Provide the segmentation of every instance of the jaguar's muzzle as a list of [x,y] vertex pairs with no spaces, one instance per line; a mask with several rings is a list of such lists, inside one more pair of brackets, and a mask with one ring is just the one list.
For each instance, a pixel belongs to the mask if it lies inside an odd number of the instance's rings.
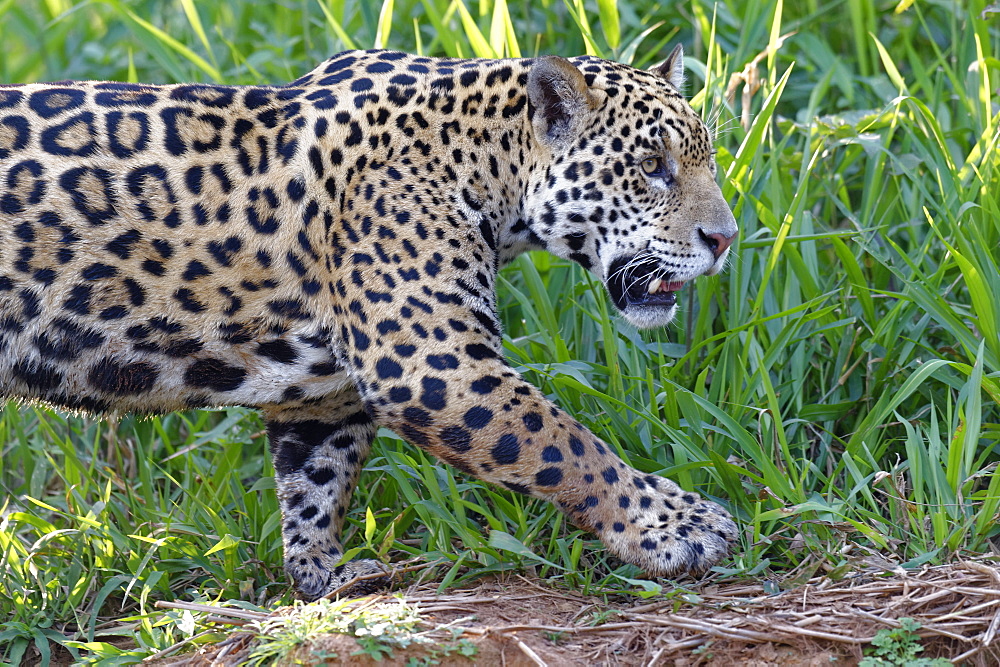
[[[605,284],[611,298],[616,307],[632,321],[631,315],[639,310],[653,309],[661,311],[671,311],[676,303],[676,293],[683,285],[683,281],[674,281],[670,272],[664,270],[654,257],[634,257],[617,258],[610,266]],[[668,321],[670,316],[664,312]]]

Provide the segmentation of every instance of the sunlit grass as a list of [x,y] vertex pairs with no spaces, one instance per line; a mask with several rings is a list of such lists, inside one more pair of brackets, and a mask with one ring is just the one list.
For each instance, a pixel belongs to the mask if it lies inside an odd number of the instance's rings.
[[[0,82],[74,78],[249,83],[289,81],[341,48],[381,45],[430,55],[497,56],[594,53],[647,67],[679,39],[688,46],[689,94],[706,119],[718,117],[720,178],[742,231],[727,272],[688,288],[680,321],[665,332],[640,333],[613,315],[598,283],[579,268],[542,254],[520,259],[502,275],[499,300],[508,358],[524,375],[641,469],[670,476],[728,505],[747,529],[723,572],[797,581],[807,572],[845,573],[870,554],[906,567],[986,551],[997,536],[1000,499],[1000,182],[996,96],[1000,77],[997,21],[979,18],[986,2],[912,3],[855,1],[638,3],[425,0],[254,3],[51,0],[40,3],[0,3]],[[153,609],[156,599],[240,599],[260,606],[287,599],[273,480],[258,416],[244,409],[103,422],[11,404],[0,415],[0,657],[14,664],[34,646],[44,659],[51,642],[83,641],[82,655],[114,655],[102,632],[135,632],[139,648],[121,661],[138,659],[183,638],[192,625]],[[500,570],[527,569],[584,591],[646,594],[635,568],[607,559],[598,542],[574,529],[550,505],[488,487],[441,464],[388,432],[381,433],[348,519],[349,547],[363,557],[438,559],[442,586]]]

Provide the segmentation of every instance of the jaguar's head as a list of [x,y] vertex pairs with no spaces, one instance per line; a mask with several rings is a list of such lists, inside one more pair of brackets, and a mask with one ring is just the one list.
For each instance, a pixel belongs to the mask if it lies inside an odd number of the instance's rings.
[[547,154],[546,166],[536,176],[524,206],[533,232],[550,252],[579,262],[602,279],[613,302],[629,322],[644,329],[668,324],[676,313],[676,294],[687,281],[721,271],[737,233],[736,221],[719,188],[710,133],[679,92],[683,79],[683,52],[678,46],[664,63],[647,72],[595,58],[565,59],[551,56],[536,60],[529,74],[528,93],[537,150]]

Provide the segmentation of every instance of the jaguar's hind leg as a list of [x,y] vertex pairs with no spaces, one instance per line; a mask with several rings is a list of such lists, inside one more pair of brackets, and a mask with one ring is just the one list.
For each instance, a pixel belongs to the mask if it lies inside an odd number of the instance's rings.
[[315,404],[290,408],[264,409],[276,477],[277,491],[282,513],[285,568],[301,597],[311,600],[333,591],[358,576],[385,571],[377,561],[361,560],[337,565],[345,552],[339,534],[361,471],[369,453],[376,426],[363,408],[356,392],[352,388]]

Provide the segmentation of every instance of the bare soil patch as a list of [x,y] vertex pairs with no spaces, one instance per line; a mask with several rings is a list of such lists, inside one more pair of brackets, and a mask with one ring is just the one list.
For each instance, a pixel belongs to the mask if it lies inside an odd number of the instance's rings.
[[[1000,664],[1000,571],[992,561],[983,560],[926,568],[918,572],[873,570],[836,581],[821,576],[793,589],[769,594],[762,583],[703,581],[687,588],[688,594],[645,600],[617,596],[587,597],[518,575],[438,595],[432,582],[402,590],[402,599],[419,610],[419,630],[436,641],[431,644],[412,644],[374,661],[353,638],[343,634],[324,634],[303,640],[282,661],[291,664],[406,665],[408,660],[437,660],[423,664],[460,665],[684,665],[815,666],[856,664],[879,629],[899,627],[899,619],[908,617],[920,622],[921,658],[944,657],[958,664],[986,666]],[[177,666],[243,664],[259,639],[244,629],[196,653],[158,658],[153,664]],[[219,622],[246,623],[254,613],[215,608]],[[350,604],[369,605],[395,600],[400,594],[362,597]],[[471,659],[456,652],[457,641],[467,653],[474,649]],[[291,607],[274,614],[295,613]]]

